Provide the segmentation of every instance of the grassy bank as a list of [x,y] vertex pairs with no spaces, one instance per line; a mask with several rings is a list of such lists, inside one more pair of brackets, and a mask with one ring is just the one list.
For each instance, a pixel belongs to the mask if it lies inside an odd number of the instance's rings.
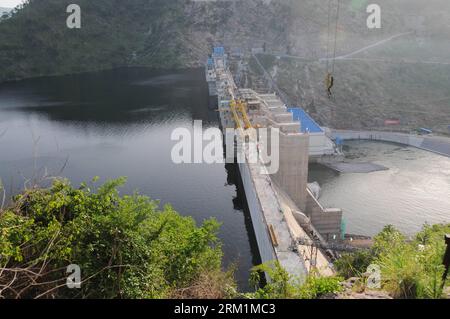
[[[412,239],[407,238],[392,226],[388,226],[374,238],[374,246],[369,250],[362,250],[356,253],[347,254],[335,263],[338,273],[345,278],[356,277],[363,277],[370,265],[374,266],[380,270],[379,277],[381,288],[395,298],[444,298],[444,290],[450,286],[449,280],[444,285],[442,278],[444,271],[443,259],[446,247],[444,239],[445,234],[450,234],[450,224],[442,225],[425,225],[422,230]],[[360,284],[366,286],[366,282]],[[364,287],[356,287],[359,289]]]

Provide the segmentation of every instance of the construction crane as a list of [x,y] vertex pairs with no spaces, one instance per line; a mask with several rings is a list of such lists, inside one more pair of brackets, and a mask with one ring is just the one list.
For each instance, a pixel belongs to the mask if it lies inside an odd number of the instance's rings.
[[230,101],[230,108],[235,124],[236,128],[242,128],[241,121],[238,114],[236,109],[237,105],[236,100],[235,101],[234,99]]
[[243,120],[245,125],[245,129],[248,129],[253,127],[253,126],[249,119],[247,112],[247,104],[246,102],[242,100],[238,100],[237,104]]
[[[334,80],[335,62],[336,58],[337,36],[338,26],[340,11],[340,0],[337,0],[336,19],[335,23],[334,38],[333,56],[330,60],[330,48],[329,48],[331,29],[331,20],[332,2],[333,0],[329,0],[328,13],[328,31],[327,46],[326,69],[325,84],[327,92],[328,97],[331,98],[332,96],[332,89],[334,85]],[[329,64],[331,59],[331,65]]]
[[244,124],[244,128],[247,129],[252,128],[253,126],[250,121],[247,112],[247,103],[244,101],[240,99],[234,100],[236,99],[232,99],[230,102],[230,107],[232,114],[234,120],[237,128],[242,128],[242,121]]

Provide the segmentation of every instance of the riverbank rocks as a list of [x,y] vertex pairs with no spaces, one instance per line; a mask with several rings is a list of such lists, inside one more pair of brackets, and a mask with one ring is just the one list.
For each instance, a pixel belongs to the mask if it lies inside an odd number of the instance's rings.
[[349,294],[340,294],[337,299],[393,299],[387,292],[381,291],[372,291],[374,290],[367,291],[367,290],[362,293],[357,293],[353,292]]
[[337,294],[334,299],[393,299],[386,291],[370,289],[367,288],[364,283],[362,278],[356,277],[352,277],[343,282],[342,285],[344,289],[341,293]]

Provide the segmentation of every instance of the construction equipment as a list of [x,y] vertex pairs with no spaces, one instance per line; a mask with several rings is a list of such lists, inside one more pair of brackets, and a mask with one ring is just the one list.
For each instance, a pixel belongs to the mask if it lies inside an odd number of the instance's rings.
[[234,99],[230,101],[230,108],[237,128],[242,128],[242,121],[244,124],[244,129],[254,128],[250,121],[247,112],[247,103],[241,99],[237,99],[237,100]]
[[[334,34],[334,39],[333,56],[334,57],[330,58],[330,48],[329,48],[331,29],[331,20],[332,2],[333,0],[329,0],[328,15],[328,34],[327,43],[326,72],[325,85],[327,92],[328,97],[331,98],[332,96],[332,89],[334,85],[334,76],[336,56],[337,40],[337,36],[338,26],[340,11],[340,0],[337,0],[336,19]],[[331,59],[331,65],[329,64]]]
[[247,112],[247,104],[246,102],[242,100],[238,100],[238,101],[237,105],[240,112],[245,125],[245,129],[248,129],[253,127],[253,126],[250,121]]
[[332,97],[332,93],[331,89],[333,88],[334,84],[334,78],[332,74],[331,73],[327,73],[325,81],[327,92],[328,97],[330,98]]
[[239,129],[240,128],[242,127],[241,122],[241,121],[238,114],[236,110],[236,105],[237,107],[236,99],[235,101],[234,99],[230,101],[230,108],[234,122],[235,122],[235,127]]

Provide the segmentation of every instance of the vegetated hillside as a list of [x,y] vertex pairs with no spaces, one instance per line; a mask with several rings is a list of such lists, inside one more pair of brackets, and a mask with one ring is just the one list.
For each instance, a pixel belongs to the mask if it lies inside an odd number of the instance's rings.
[[[303,106],[323,125],[338,128],[349,128],[358,129],[367,128],[409,130],[424,126],[443,133],[449,133],[448,128],[450,124],[450,47],[448,40],[450,33],[450,3],[438,0],[423,3],[423,1],[379,1],[382,11],[382,28],[374,30],[367,29],[365,22],[367,14],[359,9],[355,11],[348,5],[366,2],[364,1],[342,1],[341,14],[338,22],[336,56],[341,58],[336,60],[334,73],[335,81],[333,99],[328,99],[324,82],[327,71],[327,38],[328,40],[328,58],[333,56],[335,27],[328,38],[327,27],[319,26],[314,27],[309,31],[318,33],[315,39],[307,39],[309,33],[302,33],[305,43],[312,44],[313,49],[301,47],[301,43],[296,43],[289,56],[265,55],[259,57],[271,73],[280,88],[286,92],[296,104]],[[388,119],[400,119],[401,126],[385,127],[384,122]],[[314,17],[323,17],[318,21],[328,21],[323,7]],[[250,63],[254,76],[257,76],[256,63]],[[333,63],[329,62],[329,72]]]
[[135,0],[131,1],[113,0],[80,0],[76,2],[82,9],[82,29],[67,29],[66,24],[67,15],[66,6],[74,1],[67,0],[32,0],[10,18],[0,23],[0,64],[5,66],[0,73],[0,81],[43,75],[62,74],[133,65],[142,65],[160,68],[188,67],[203,64],[213,44],[221,43],[251,46],[252,42],[284,43],[284,24],[288,20],[289,10],[284,7],[286,1],[278,1],[267,5],[261,0],[211,2],[179,0],[175,1],[157,0]]
[[[165,30],[165,24],[177,14],[176,8],[170,8],[171,4],[164,1],[140,1],[96,0],[98,1],[81,0],[77,2],[82,7],[82,29],[68,29],[66,25],[66,7],[72,1],[60,0],[31,1],[11,17],[0,24],[0,64],[6,66],[0,74],[0,80],[4,80],[43,75],[70,73],[107,68],[126,65],[132,62],[134,52],[141,53],[144,60],[144,50],[150,53],[145,43],[155,43],[157,30],[154,25],[156,21],[161,29]],[[167,54],[163,60],[162,57],[154,57],[154,63],[159,63],[163,66],[165,61],[173,58]],[[166,45],[174,54],[176,50],[175,43],[168,41]],[[178,61],[173,59],[172,64],[176,65]]]
[[[337,56],[342,55],[372,44],[378,40],[382,40],[395,35],[411,31],[418,34],[442,40],[448,39],[450,35],[450,3],[445,0],[432,0],[425,2],[421,0],[380,0],[375,2],[367,0],[340,0],[338,21],[336,21],[337,7],[338,0],[325,0],[320,1],[306,0],[302,1],[290,1],[291,15],[295,18],[287,24],[287,32],[289,37],[290,53],[307,58],[326,58],[327,42],[331,52],[334,45],[334,34],[337,26]],[[366,11],[369,4],[376,3],[381,7],[381,29],[368,29],[367,24],[367,19],[369,15]],[[330,15],[330,30],[328,26],[328,19]]]
[[[145,66],[157,68],[173,68],[202,66],[213,45],[222,44],[228,49],[241,48],[245,50],[265,46],[268,53],[292,56],[274,60],[271,71],[281,87],[300,104],[306,107],[321,124],[341,128],[381,127],[388,118],[400,118],[405,129],[423,125],[446,131],[450,120],[448,88],[450,84],[448,68],[450,53],[450,3],[446,0],[431,0],[426,2],[419,0],[380,0],[382,23],[381,29],[368,29],[366,24],[368,0],[340,0],[340,16],[336,22],[337,0],[270,0],[219,1],[163,0],[81,0],[77,1],[82,10],[82,28],[70,30],[66,26],[66,7],[72,0],[31,0],[28,4],[0,24],[0,81],[44,75],[66,74],[125,66]],[[347,57],[336,62],[334,100],[327,99],[323,83],[326,72],[325,58],[333,56],[336,31],[336,57]]]
[[[405,62],[391,62],[373,61],[369,59],[337,61],[334,74],[335,80],[332,100],[327,97],[324,81],[326,72],[324,64],[316,61],[301,61],[294,59],[283,58],[275,61],[273,66],[269,68],[279,87],[287,93],[296,104],[305,108],[321,125],[344,129],[362,129],[367,128],[403,130],[407,131],[423,127],[429,127],[439,132],[446,133],[450,124],[450,64]],[[384,122],[388,119],[397,119],[401,122],[399,126],[385,127]]]
[[[316,57],[324,55],[326,42],[328,12],[333,16],[337,1],[332,0],[331,12],[328,8],[328,1],[296,0],[197,1],[189,0],[135,0],[131,1],[113,0],[80,0],[76,2],[82,9],[82,29],[67,29],[66,24],[66,7],[74,1],[66,0],[29,0],[28,4],[0,24],[0,64],[8,66],[0,72],[0,81],[41,75],[62,74],[133,65],[142,65],[161,68],[189,67],[202,65],[213,44],[222,44],[229,48],[248,49],[266,44],[267,50]],[[341,27],[358,35],[358,41],[367,40],[367,33],[365,25],[367,0],[341,0]],[[395,19],[388,19],[381,33],[388,33],[402,22]],[[349,38],[340,48],[346,47],[350,49],[359,45]]]

